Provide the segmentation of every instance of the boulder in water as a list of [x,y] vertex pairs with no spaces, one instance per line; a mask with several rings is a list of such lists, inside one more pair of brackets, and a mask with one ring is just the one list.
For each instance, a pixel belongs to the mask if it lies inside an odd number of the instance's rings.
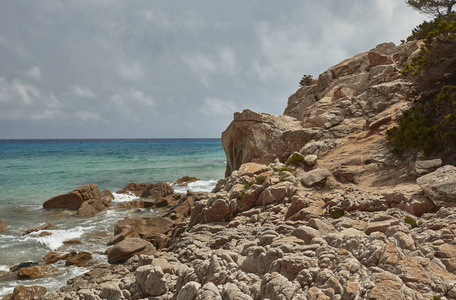
[[1,233],[7,230],[8,228],[8,227],[1,219],[0,222],[0,233]]
[[82,186],[81,186],[70,192],[65,194],[59,195],[49,199],[43,203],[43,209],[61,209],[78,210],[81,206],[84,201],[94,200],[101,201],[101,194],[97,184],[87,184]]

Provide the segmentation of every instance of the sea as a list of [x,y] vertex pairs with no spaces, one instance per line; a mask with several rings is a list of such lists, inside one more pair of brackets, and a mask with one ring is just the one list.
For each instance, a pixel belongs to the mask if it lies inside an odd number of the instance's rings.
[[[73,211],[59,210],[43,210],[42,203],[51,197],[68,192],[82,185],[90,183],[98,184],[100,190],[107,189],[113,192],[115,197],[111,207],[119,203],[136,199],[133,195],[119,194],[115,193],[130,183],[155,182],[167,182],[173,185],[175,192],[186,193],[188,189],[196,191],[211,191],[215,186],[217,180],[223,177],[226,166],[226,159],[220,139],[73,139],[75,140],[0,140],[0,219],[10,227],[0,235],[0,298],[9,293],[18,285],[41,285],[53,291],[66,284],[67,280],[89,270],[81,267],[64,267],[62,262],[54,266],[56,275],[24,280],[20,280],[8,272],[12,266],[25,262],[40,262],[47,253],[54,251],[65,253],[73,250],[95,252],[94,261],[102,263],[107,261],[105,255],[101,254],[107,248],[106,243],[112,235],[116,222],[126,217],[134,215],[147,217],[158,214],[152,209],[122,210],[111,208],[94,217],[79,217]],[[44,230],[52,234],[44,236],[40,230],[26,235],[21,235],[25,230],[42,225],[52,221],[54,228]],[[186,186],[175,185],[175,181],[184,176],[191,176],[200,179]],[[84,244],[64,244],[65,241],[76,239]]]

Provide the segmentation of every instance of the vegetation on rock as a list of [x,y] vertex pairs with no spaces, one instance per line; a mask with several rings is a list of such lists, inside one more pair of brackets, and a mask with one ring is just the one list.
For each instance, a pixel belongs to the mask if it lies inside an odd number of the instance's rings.
[[[419,52],[402,70],[402,74],[413,80],[415,86],[408,96],[412,103],[411,108],[405,111],[398,121],[398,126],[388,130],[388,139],[394,145],[393,152],[398,154],[408,149],[421,150],[427,155],[441,151],[452,154],[456,148],[456,21],[449,22],[443,17],[426,24],[433,24],[428,28],[423,22],[423,32],[432,29],[437,28],[428,32]],[[450,155],[446,157],[450,162],[456,159]]]
[[299,83],[300,87],[304,87],[311,84],[312,80],[313,80],[313,76],[311,75],[303,75],[303,76],[300,82]]

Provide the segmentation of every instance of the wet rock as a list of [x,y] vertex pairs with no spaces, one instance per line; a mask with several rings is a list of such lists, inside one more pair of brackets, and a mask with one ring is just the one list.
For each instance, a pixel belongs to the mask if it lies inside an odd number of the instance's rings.
[[115,198],[111,191],[107,190],[103,190],[100,192],[101,196],[101,200],[108,202],[110,202],[115,199]]
[[97,214],[105,209],[110,206],[109,202],[105,200],[97,200],[93,199],[91,200],[85,201],[83,202],[78,210],[78,215],[83,216],[93,216]]
[[55,226],[52,222],[48,222],[48,223],[41,225],[37,227],[28,229],[19,235],[21,235],[21,236],[29,234],[33,232],[36,232],[42,230],[53,228]]
[[9,295],[2,299],[7,300],[23,300],[36,299],[40,299],[47,293],[47,289],[45,287],[34,285],[36,286],[28,286],[18,285],[20,286],[16,286],[12,294]]
[[79,266],[86,263],[92,259],[92,257],[91,253],[83,251],[82,251],[78,253],[75,251],[73,251],[67,256],[65,265],[67,266],[74,265]]
[[8,229],[8,227],[1,219],[0,221],[0,233],[2,233]]
[[135,196],[143,198],[157,199],[174,193],[173,188],[168,183],[160,182],[155,184],[153,183],[141,183],[137,184],[133,182],[123,189],[116,193],[133,193]]
[[101,194],[97,184],[88,184],[79,187],[72,191],[68,193],[57,196],[49,199],[43,203],[43,209],[61,209],[78,210],[81,206],[84,201],[93,200],[101,201]]
[[40,265],[42,266],[38,266],[24,267],[19,269],[18,274],[18,278],[23,279],[40,277],[44,275],[49,268],[51,266],[47,265]]

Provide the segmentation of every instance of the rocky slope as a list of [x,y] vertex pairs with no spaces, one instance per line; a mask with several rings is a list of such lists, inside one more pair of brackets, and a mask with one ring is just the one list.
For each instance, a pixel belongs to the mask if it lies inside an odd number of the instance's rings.
[[[222,142],[227,155],[227,177],[219,181],[213,193],[189,193],[160,220],[124,221],[118,227],[108,257],[114,257],[113,263],[95,266],[92,271],[69,281],[60,291],[47,294],[44,299],[347,299],[456,299],[456,204],[456,167],[442,166],[440,160],[401,159],[391,154],[385,138],[385,131],[408,104],[404,97],[412,84],[400,78],[398,70],[415,54],[419,44],[413,42],[400,45],[383,44],[334,66],[291,96],[283,117],[247,111],[236,113],[232,123],[222,135]],[[151,233],[149,224],[168,224],[166,229]],[[140,227],[148,233],[132,235],[135,227]]]

